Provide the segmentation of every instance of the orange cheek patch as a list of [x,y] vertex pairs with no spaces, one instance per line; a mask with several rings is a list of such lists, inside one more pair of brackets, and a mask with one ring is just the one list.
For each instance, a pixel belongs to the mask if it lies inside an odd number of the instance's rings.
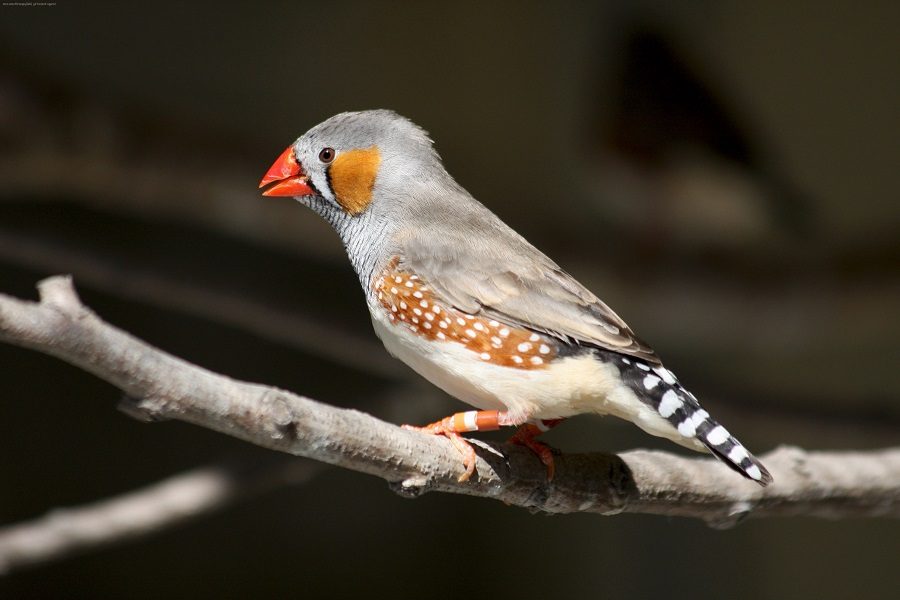
[[340,153],[328,169],[332,188],[335,194],[337,202],[351,215],[358,215],[366,209],[372,198],[372,193],[380,162],[380,156],[377,147],[373,147],[366,149],[352,150]]
[[478,359],[490,364],[526,370],[545,368],[557,354],[556,345],[551,339],[528,330],[515,328],[491,319],[479,317],[460,312],[441,303],[427,285],[415,275],[396,270],[395,262],[375,280],[373,287],[382,306],[386,310],[390,320],[395,325],[405,327],[416,334],[437,342],[457,342],[478,355]]

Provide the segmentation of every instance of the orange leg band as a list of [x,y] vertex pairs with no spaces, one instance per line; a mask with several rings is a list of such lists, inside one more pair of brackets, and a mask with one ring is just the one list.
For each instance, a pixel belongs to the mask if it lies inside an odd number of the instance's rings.
[[500,425],[501,413],[495,410],[487,411],[471,411],[456,413],[439,421],[430,424],[424,427],[414,428],[417,429],[423,429],[435,434],[443,434],[448,432],[457,433],[477,431],[489,431],[499,429]]

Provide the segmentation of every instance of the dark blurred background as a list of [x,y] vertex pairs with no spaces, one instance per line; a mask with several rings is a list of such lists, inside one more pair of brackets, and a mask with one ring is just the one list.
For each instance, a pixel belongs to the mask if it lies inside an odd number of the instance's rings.
[[[758,453],[786,443],[813,449],[879,448],[900,442],[900,11],[896,2],[765,2],[422,3],[324,2],[57,3],[0,7],[0,292],[33,299],[35,281],[50,274],[72,272],[85,302],[109,321],[178,356],[233,377],[275,385],[333,404],[356,407],[395,422],[427,422],[462,407],[387,358],[372,332],[355,276],[330,228],[289,200],[260,198],[255,183],[283,148],[309,127],[340,110],[391,107],[429,130],[449,170],[468,190],[612,305],[725,424]],[[884,520],[753,519],[724,532],[698,522],[643,516],[539,516],[492,501],[434,494],[410,502],[393,494],[382,480],[328,468],[303,485],[284,486],[171,530],[0,578],[0,598],[358,597],[891,598],[900,596],[900,525]],[[10,524],[134,489],[195,466],[233,460],[266,463],[269,453],[219,434],[180,423],[144,425],[115,411],[120,392],[59,360],[0,345],[0,524]],[[640,446],[681,451],[622,422],[583,417],[552,431],[548,441],[567,451],[616,451]],[[336,345],[323,324],[347,336]]]

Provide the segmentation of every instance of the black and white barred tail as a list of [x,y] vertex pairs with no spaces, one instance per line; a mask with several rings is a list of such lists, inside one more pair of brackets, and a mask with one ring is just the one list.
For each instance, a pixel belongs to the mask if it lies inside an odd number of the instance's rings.
[[661,366],[652,366],[639,359],[614,354],[622,380],[638,397],[641,401],[650,406],[685,438],[697,440],[724,463],[745,477],[765,486],[772,482],[772,476],[764,466],[735,438],[721,425],[712,419],[708,413],[701,408],[695,396],[684,388],[670,371]]

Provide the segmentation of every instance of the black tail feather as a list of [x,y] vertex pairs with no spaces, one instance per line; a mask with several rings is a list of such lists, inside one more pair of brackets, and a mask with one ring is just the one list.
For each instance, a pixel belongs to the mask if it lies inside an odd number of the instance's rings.
[[619,369],[622,380],[638,397],[641,401],[650,406],[676,429],[682,438],[697,440],[725,464],[743,476],[765,487],[773,481],[771,474],[742,444],[700,407],[696,397],[684,388],[666,367],[651,365],[639,359],[610,352],[604,358],[614,362]]

